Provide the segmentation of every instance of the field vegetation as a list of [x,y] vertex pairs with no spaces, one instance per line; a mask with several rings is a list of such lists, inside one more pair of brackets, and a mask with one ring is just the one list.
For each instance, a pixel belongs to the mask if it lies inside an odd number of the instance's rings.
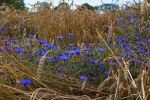
[[73,100],[150,100],[150,16],[150,6],[141,6],[141,4],[135,4],[133,5],[124,5],[122,8],[111,11],[106,11],[102,13],[98,13],[94,10],[90,10],[83,7],[78,7],[75,11],[65,7],[60,8],[62,9],[42,8],[37,8],[36,12],[14,10],[8,11],[5,13],[0,13],[0,100]]

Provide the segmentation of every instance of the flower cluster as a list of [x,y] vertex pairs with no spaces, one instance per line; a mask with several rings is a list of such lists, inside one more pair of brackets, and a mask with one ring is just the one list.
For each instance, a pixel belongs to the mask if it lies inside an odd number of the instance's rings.
[[[86,45],[82,46],[78,46],[78,43],[71,41],[74,40],[75,35],[72,33],[68,33],[64,35],[58,35],[54,37],[55,42],[50,42],[46,39],[38,38],[34,41],[36,37],[32,34],[29,34],[25,37],[14,37],[10,39],[3,31],[5,29],[2,27],[0,27],[0,31],[2,31],[0,35],[2,35],[1,40],[2,40],[4,44],[3,48],[0,52],[8,51],[12,51],[15,55],[24,60],[26,60],[36,65],[37,65],[40,59],[43,55],[47,54],[44,59],[46,60],[44,68],[49,71],[47,71],[43,70],[48,74],[50,73],[55,75],[60,79],[64,73],[71,76],[77,78],[82,81],[88,81],[92,82],[99,81],[106,78],[107,77],[112,74],[110,70],[116,70],[119,66],[117,61],[115,60],[117,59],[106,59],[112,57],[112,55],[108,48],[103,44],[105,43],[98,42],[94,44],[97,44],[92,46],[87,43],[82,43]],[[105,41],[109,45],[119,61],[120,61],[124,58],[125,61],[129,61],[129,68],[135,68],[135,66],[138,70],[142,64],[141,62],[143,62],[146,58],[150,57],[150,41],[149,36],[150,38],[150,33],[147,33],[147,26],[143,25],[141,26],[139,25],[140,21],[140,19],[135,16],[127,16],[123,17],[119,17],[112,23],[115,25],[116,29],[116,33],[114,39],[114,41],[111,41],[104,37]],[[31,84],[31,81],[27,79],[23,79],[19,81],[22,86],[27,86]]]

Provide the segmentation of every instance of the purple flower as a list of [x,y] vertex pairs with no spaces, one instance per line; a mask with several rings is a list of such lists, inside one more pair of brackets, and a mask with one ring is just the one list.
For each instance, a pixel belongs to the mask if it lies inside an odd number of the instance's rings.
[[118,16],[117,21],[121,22],[122,20],[123,22],[123,18],[119,17]]
[[125,42],[123,45],[122,43],[122,47],[127,53],[127,51],[131,51],[130,50],[127,44]]
[[47,43],[46,42],[43,46],[48,48],[49,49],[55,49],[56,48],[55,45]]
[[3,48],[7,51],[12,50],[10,49],[12,48],[8,47]]
[[40,55],[44,55],[46,53],[46,49],[42,48],[40,50],[39,48],[36,52],[36,54]]
[[123,24],[121,25],[123,28],[127,26],[126,24]]
[[68,33],[68,36],[71,37],[74,35],[72,33]]
[[45,44],[46,42],[46,40],[42,39],[37,41],[41,44]]
[[108,76],[109,72],[110,71],[104,71],[104,75]]
[[117,64],[116,61],[112,60],[109,61],[110,65],[112,65],[113,66]]
[[34,35],[29,34],[28,37],[29,39],[33,39],[34,37]]
[[15,44],[16,43],[16,39],[12,39],[11,42],[11,43]]
[[105,67],[105,65],[101,64],[100,63],[97,67],[101,69],[104,69]]
[[92,60],[91,62],[92,64],[96,64],[100,61],[98,60]]
[[145,50],[141,48],[139,48],[138,51],[140,53],[145,53]]
[[122,56],[118,56],[118,60],[122,60],[123,57]]
[[7,41],[5,41],[5,46],[7,47],[11,47],[11,43]]
[[56,55],[56,58],[59,58],[64,55],[59,53]]
[[135,41],[135,44],[140,45],[141,45],[141,42],[139,41]]
[[27,86],[31,85],[31,80],[27,79],[21,79],[19,83],[23,86]]
[[144,53],[145,55],[150,56],[150,51],[148,51]]
[[103,52],[104,50],[104,48],[102,47],[100,47],[96,49],[100,52]]
[[126,40],[125,37],[121,36],[119,36],[119,39],[123,42],[127,41]]
[[70,51],[65,51],[64,54],[68,55],[72,55],[76,53],[74,50],[68,50]]
[[73,44],[69,44],[69,46],[73,47],[75,45]]
[[6,36],[1,37],[4,39],[2,40],[7,40],[9,38]]
[[83,81],[87,81],[88,79],[88,77],[84,76],[80,76],[80,80]]
[[16,46],[14,50],[14,52],[18,54],[23,52],[23,49],[17,46]]
[[59,35],[55,37],[58,39],[63,39],[63,36]]
[[126,16],[127,19],[131,19],[133,17],[131,16]]
[[69,59],[67,56],[61,56],[60,59],[66,61]]
[[85,47],[83,50],[86,51],[90,50],[89,49]]
[[50,58],[48,61],[53,63],[54,62],[58,61],[57,60],[57,57],[52,57],[54,58]]

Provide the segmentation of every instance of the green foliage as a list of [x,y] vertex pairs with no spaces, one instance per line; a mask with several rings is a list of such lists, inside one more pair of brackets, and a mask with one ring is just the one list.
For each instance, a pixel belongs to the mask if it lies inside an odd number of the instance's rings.
[[115,4],[111,3],[106,3],[99,6],[96,6],[95,9],[99,11],[110,11],[119,9],[119,6]]
[[25,7],[24,0],[1,0],[0,3],[0,5],[3,3],[9,4],[13,6],[17,9],[25,9]]
[[85,8],[89,10],[95,10],[95,8],[89,4],[87,3],[85,3],[80,6],[83,8]]

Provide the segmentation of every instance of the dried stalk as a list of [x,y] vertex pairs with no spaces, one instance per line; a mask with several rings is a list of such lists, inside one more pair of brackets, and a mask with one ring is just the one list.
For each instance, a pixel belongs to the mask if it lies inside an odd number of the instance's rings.
[[143,100],[146,100],[146,98],[144,86],[144,81],[143,83],[144,79],[143,80],[145,73],[144,69],[143,71],[141,79],[141,83],[142,93]]
[[50,52],[52,51],[50,50],[51,51],[47,51],[44,56],[42,56],[39,62],[38,68],[36,73],[37,79],[41,79],[41,76],[44,68],[45,60],[45,56]]

